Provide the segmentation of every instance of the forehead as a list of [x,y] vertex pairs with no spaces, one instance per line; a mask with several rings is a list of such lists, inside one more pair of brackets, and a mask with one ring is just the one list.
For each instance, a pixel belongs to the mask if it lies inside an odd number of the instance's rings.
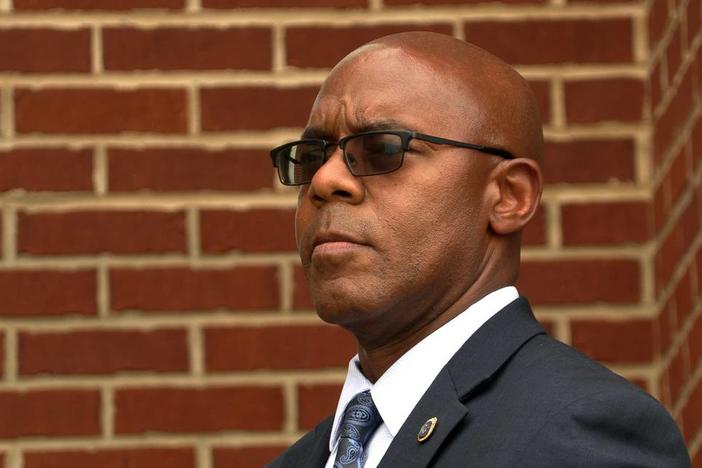
[[444,134],[457,137],[455,126],[473,112],[464,95],[464,91],[451,73],[451,69],[442,69],[396,48],[377,48],[364,51],[340,63],[332,72],[320,91],[311,112],[308,127],[320,130],[328,136],[336,137],[374,127],[377,123],[392,122],[411,130],[436,133],[438,129]]

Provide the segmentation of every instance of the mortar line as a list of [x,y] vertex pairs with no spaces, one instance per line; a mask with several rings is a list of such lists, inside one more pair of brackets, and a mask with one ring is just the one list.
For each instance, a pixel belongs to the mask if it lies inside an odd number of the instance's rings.
[[283,432],[290,433],[295,433],[298,429],[298,396],[297,385],[291,381],[286,381],[283,385],[283,390],[285,406],[284,409],[285,420],[283,430]]
[[15,264],[16,259],[17,231],[17,207],[11,203],[2,203],[2,232],[3,236],[2,241],[2,253],[3,257],[2,266],[11,267]]
[[101,417],[101,432],[104,439],[114,439],[115,408],[114,401],[114,390],[110,387],[103,387],[101,390],[101,407],[100,411]]
[[106,262],[100,260],[100,261],[97,267],[97,298],[96,298],[98,310],[98,316],[101,320],[110,317],[110,295],[109,272]]
[[2,140],[11,140],[15,135],[14,112],[14,90],[11,86],[9,87],[0,89],[0,130],[2,133]]
[[210,444],[202,440],[198,440],[195,445],[196,459],[196,464],[197,468],[212,468],[213,464],[212,455],[212,450]]
[[102,29],[98,25],[91,27],[91,50],[92,74],[97,75],[102,74],[104,70],[103,43]]
[[282,261],[278,267],[278,280],[280,295],[280,307],[283,314],[291,314],[293,307],[294,279],[293,266],[291,262]]
[[8,468],[23,468],[23,457],[21,451],[18,447],[9,446],[4,452],[5,456],[5,466]]
[[193,376],[205,376],[205,355],[203,331],[201,326],[197,324],[189,326],[188,331],[189,364],[190,372]]
[[200,214],[198,209],[194,207],[188,207],[186,210],[186,221],[187,255],[191,261],[196,261],[202,257],[201,244],[200,221]]
[[202,8],[201,1],[199,0],[187,0],[186,8],[186,12],[191,13],[201,12]]
[[99,144],[95,146],[93,153],[93,171],[92,175],[93,187],[95,193],[99,198],[107,195],[109,188],[108,160],[106,148],[104,144]]
[[561,212],[561,207],[559,203],[555,202],[551,202],[544,205],[547,223],[546,229],[547,241],[547,246],[554,248],[561,248],[562,246]]
[[374,12],[377,11],[383,10],[384,6],[383,4],[383,0],[369,0],[368,2],[368,6],[369,10]]
[[272,71],[275,73],[279,73],[285,71],[287,58],[286,53],[286,35],[285,28],[281,25],[277,24],[272,27],[271,55],[272,53]]
[[18,347],[18,332],[16,326],[10,326],[5,328],[5,362],[4,360],[5,368],[5,372],[3,384],[13,384],[17,382],[18,368],[19,368],[18,357],[19,352]]
[[631,37],[633,48],[633,58],[635,63],[648,63],[650,56],[649,57],[648,36],[648,26],[645,12],[641,10],[638,14],[632,15],[632,26]]
[[197,81],[187,88],[188,112],[188,133],[192,136],[196,136],[200,134],[201,130],[201,112],[200,91]]
[[453,37],[463,40],[465,40],[465,30],[464,30],[462,22],[459,20],[457,20],[453,22],[452,27],[452,33]]
[[563,128],[567,126],[566,119],[565,98],[564,81],[560,78],[556,78],[550,81],[549,92],[550,97],[551,125],[558,128]]
[[[634,140],[635,148],[634,158],[635,168],[635,184],[646,187],[653,192],[652,183],[653,178],[652,157],[653,147],[650,130],[647,133],[638,135]],[[650,128],[650,124],[644,124],[649,128]]]

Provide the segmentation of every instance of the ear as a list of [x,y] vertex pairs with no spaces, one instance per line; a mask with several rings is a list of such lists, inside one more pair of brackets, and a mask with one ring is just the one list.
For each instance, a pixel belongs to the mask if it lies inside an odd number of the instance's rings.
[[518,158],[504,161],[497,165],[493,171],[492,178],[493,183],[491,193],[492,202],[490,207],[489,220],[492,229],[496,234],[505,235],[522,230],[527,223],[531,219],[539,204],[543,186],[543,179],[540,167],[536,161],[524,158]]

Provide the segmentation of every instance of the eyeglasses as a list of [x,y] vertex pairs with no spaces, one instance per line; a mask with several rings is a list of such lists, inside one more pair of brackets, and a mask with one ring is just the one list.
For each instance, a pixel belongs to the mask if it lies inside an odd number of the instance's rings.
[[291,142],[272,149],[270,153],[273,164],[277,169],[281,183],[292,186],[310,183],[314,175],[330,157],[329,147],[338,146],[342,149],[345,164],[353,176],[369,176],[390,173],[402,167],[405,152],[409,150],[410,140],[415,139],[433,143],[471,149],[509,159],[515,158],[510,152],[502,149],[452,140],[410,131],[382,131],[365,132],[346,136],[335,142],[318,139],[305,139]]

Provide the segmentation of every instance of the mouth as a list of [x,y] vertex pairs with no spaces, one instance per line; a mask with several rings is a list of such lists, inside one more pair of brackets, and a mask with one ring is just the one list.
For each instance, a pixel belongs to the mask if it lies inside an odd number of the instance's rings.
[[368,247],[368,245],[359,239],[351,235],[331,232],[316,235],[312,244],[312,255],[333,254],[338,254],[348,252],[363,247]]

